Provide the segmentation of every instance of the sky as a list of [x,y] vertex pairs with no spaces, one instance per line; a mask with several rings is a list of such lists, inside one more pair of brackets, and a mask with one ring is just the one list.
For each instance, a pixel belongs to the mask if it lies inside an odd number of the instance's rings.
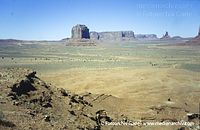
[[12,38],[12,39],[35,40],[59,40],[71,36],[71,28],[77,24],[85,24],[90,30],[99,32],[104,31],[114,31],[131,30],[135,32],[135,34],[157,34],[160,38],[167,30],[171,36],[193,37],[197,34],[200,24],[200,0],[0,0],[0,39],[7,39]]

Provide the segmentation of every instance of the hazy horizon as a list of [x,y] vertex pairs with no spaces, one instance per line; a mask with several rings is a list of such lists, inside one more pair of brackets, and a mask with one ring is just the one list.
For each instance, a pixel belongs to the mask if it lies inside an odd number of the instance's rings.
[[12,39],[35,40],[59,40],[71,36],[71,27],[77,24],[84,24],[92,31],[102,32],[103,31],[121,31],[132,30],[136,34],[155,34],[160,38],[167,30],[171,36],[192,37],[196,36],[198,31],[200,18],[200,0],[168,0],[164,1],[156,0],[118,0],[120,1],[112,0],[58,0],[60,1],[44,0],[41,1],[37,0],[0,0],[0,14],[2,19],[0,22],[1,33],[0,34],[0,39]]

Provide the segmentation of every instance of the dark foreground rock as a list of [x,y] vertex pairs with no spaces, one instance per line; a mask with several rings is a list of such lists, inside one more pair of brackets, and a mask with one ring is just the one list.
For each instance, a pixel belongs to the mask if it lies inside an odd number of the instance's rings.
[[[75,94],[69,91],[62,88],[57,88],[44,82],[44,81],[37,77],[35,71],[31,71],[24,75],[24,77],[20,77],[15,83],[5,87],[3,92],[8,94],[6,96],[4,93],[5,101],[0,101],[5,103],[1,104],[4,113],[7,113],[6,116],[9,120],[3,121],[0,121],[0,126],[4,129],[30,129],[35,130],[52,129],[56,130],[61,129],[66,129],[73,130],[77,129],[84,130],[99,130],[103,128],[101,122],[106,121],[110,122],[114,119],[116,120],[121,118],[116,118],[113,114],[109,114],[110,112],[103,105],[100,109],[98,105],[95,105],[103,102],[102,98],[112,98],[111,96],[101,95],[96,95],[89,93],[79,94]],[[5,111],[13,111],[8,113]],[[11,122],[9,125],[10,120]]]

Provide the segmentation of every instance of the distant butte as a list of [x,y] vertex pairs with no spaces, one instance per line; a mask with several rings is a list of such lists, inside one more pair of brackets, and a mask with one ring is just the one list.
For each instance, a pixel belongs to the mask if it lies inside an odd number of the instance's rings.
[[78,45],[81,45],[90,43],[90,45],[95,44],[93,43],[108,41],[108,42],[125,41],[129,41],[146,40],[158,40],[157,35],[153,34],[139,34],[135,35],[133,31],[129,30],[130,31],[107,31],[103,32],[89,31],[89,29],[86,25],[80,24],[76,24],[78,25],[73,26],[71,32],[71,38],[70,38],[62,39],[66,41],[67,41],[67,45],[74,45],[78,43]]
[[200,26],[199,29],[197,36],[190,40],[184,43],[178,44],[181,45],[190,45],[188,46],[192,45],[190,46],[196,46],[200,45]]
[[109,31],[105,32],[90,32],[90,35],[91,39],[95,40],[104,41],[124,41],[124,40],[126,41],[135,40],[135,36],[133,31]]
[[164,36],[160,39],[170,39],[172,37],[170,37],[168,32],[166,31],[165,35],[162,35]]
[[85,39],[83,38],[87,39],[90,39],[90,36],[88,27],[84,25],[78,24],[77,25],[73,27],[71,33],[72,33],[72,37],[70,38],[75,39]]

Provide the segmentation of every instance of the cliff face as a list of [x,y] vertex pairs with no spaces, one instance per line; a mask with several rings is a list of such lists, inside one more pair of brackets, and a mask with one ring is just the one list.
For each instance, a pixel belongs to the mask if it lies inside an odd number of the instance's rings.
[[152,34],[138,34],[134,36],[137,38],[135,39],[142,40],[154,40],[158,39],[157,36],[158,35]]
[[90,38],[89,28],[85,25],[78,24],[72,28],[71,33],[71,38],[65,39],[63,40],[66,40],[66,45],[69,46],[95,46],[95,44]]
[[99,33],[94,31],[92,32],[90,32],[90,39],[95,40],[99,40]]
[[[126,41],[143,40],[158,40],[157,35],[153,34],[139,34],[135,35],[133,31],[115,31],[97,32],[93,31],[89,32],[89,28],[85,25],[78,24],[72,28],[72,36],[70,40],[68,41],[82,41],[83,39],[87,39],[91,41]],[[167,38],[168,36],[168,32],[166,36]]]
[[200,38],[200,28],[199,26],[199,31],[197,36],[199,36]]
[[72,34],[72,39],[84,39],[82,38],[89,39],[90,38],[89,31],[89,29],[84,25],[79,24],[73,27],[71,32]]
[[90,32],[90,38],[94,40],[109,41],[114,41],[129,40],[134,40],[135,38],[134,32],[132,31],[111,31],[109,32]]
[[112,41],[121,40],[122,38],[122,32],[121,31],[118,31],[114,32],[100,32],[99,35],[99,40],[108,41]]
[[[121,41],[133,41],[137,40],[141,41],[145,40],[149,41],[147,40],[174,40],[181,39],[181,37],[179,38],[177,37],[171,38],[168,32],[165,33],[162,38],[158,38],[157,35],[153,34],[134,34],[134,32],[132,31],[111,31],[99,32],[93,31],[89,32],[89,28],[85,25],[78,24],[72,28],[72,34],[71,39],[66,40],[72,43],[77,42],[82,43],[91,42],[89,43],[98,42],[102,42],[106,41],[110,42]],[[200,36],[200,31],[199,34]]]

